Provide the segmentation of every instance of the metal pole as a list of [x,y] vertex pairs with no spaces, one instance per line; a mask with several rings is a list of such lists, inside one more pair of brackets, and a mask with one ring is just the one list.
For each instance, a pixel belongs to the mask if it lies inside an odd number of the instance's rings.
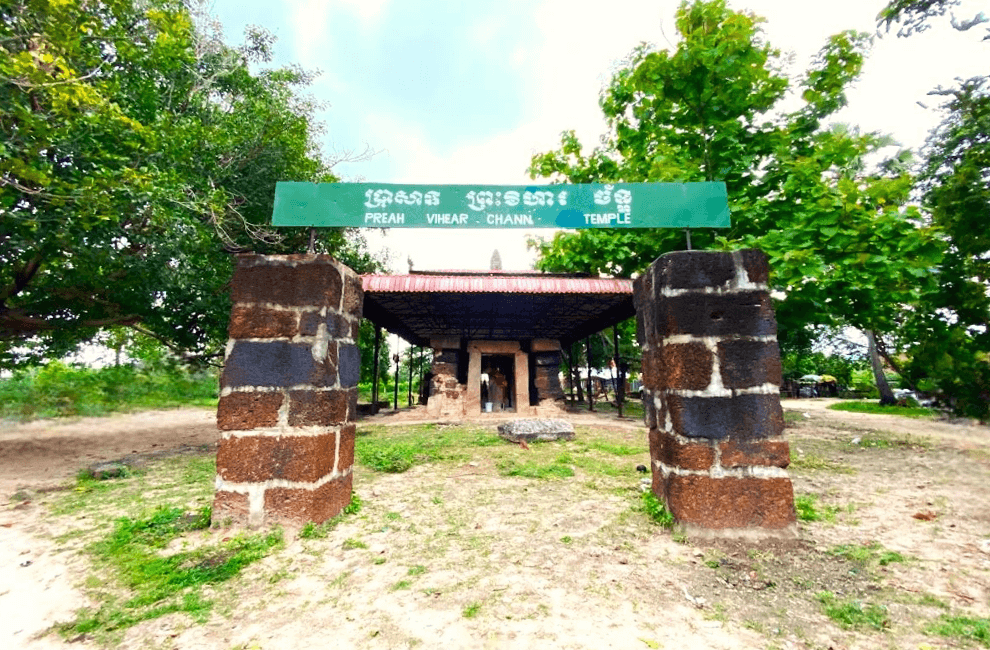
[[373,377],[372,400],[372,414],[377,413],[379,394],[379,359],[381,343],[381,335],[382,331],[380,327],[376,325],[375,328],[374,354],[373,361]]
[[624,378],[621,369],[621,360],[619,352],[617,327],[613,325],[613,343],[615,370],[616,383],[614,392],[616,397],[618,415],[619,419],[623,417],[622,412],[624,393]]
[[594,392],[592,384],[591,367],[591,359],[590,336],[586,338],[586,362],[587,366],[588,382],[587,386],[588,390],[588,397],[589,411],[594,411]]
[[421,347],[419,351],[419,361],[418,365],[419,375],[419,381],[417,394],[419,395],[422,394],[424,373],[423,368],[423,364],[425,353],[425,349]]
[[399,409],[398,404],[398,394],[399,372],[399,364],[400,358],[398,353],[399,343],[399,336],[396,335],[395,353],[393,355],[393,360],[395,364],[394,376],[393,399],[393,406],[396,411]]
[[689,228],[685,228],[686,242],[687,250],[690,251],[692,250],[691,235],[690,230]]
[[408,407],[412,408],[412,374],[413,370],[414,350],[411,346],[409,349],[409,356],[408,379],[407,395],[408,399]]

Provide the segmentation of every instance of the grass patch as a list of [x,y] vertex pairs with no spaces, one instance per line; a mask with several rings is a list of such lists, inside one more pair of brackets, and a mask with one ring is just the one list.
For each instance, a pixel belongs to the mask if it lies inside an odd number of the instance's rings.
[[361,540],[353,538],[347,538],[342,544],[342,549],[345,550],[364,549],[368,549],[369,547],[367,543]]
[[829,550],[829,554],[863,565],[876,564],[880,566],[885,566],[892,563],[901,563],[909,561],[906,557],[898,552],[885,549],[879,542],[871,542],[867,544],[860,544],[838,545]]
[[469,619],[477,617],[480,612],[482,603],[476,601],[467,605],[462,612],[462,616]]
[[920,407],[914,407],[891,405],[887,405],[881,406],[878,402],[869,401],[854,400],[838,402],[827,407],[833,410],[850,412],[891,415],[914,418],[930,418],[936,416],[937,412],[932,409]]
[[470,457],[470,447],[484,447],[505,444],[500,437],[486,430],[466,427],[452,427],[433,424],[405,427],[371,427],[359,429],[354,448],[358,463],[375,471],[387,473],[403,473],[415,465]]
[[151,516],[141,519],[121,518],[116,521],[112,533],[104,539],[90,545],[88,549],[108,577],[95,588],[94,599],[102,603],[99,609],[81,609],[72,621],[55,626],[66,638],[81,635],[103,635],[121,631],[140,622],[176,612],[185,612],[201,623],[205,621],[214,603],[203,594],[203,587],[232,579],[246,566],[263,557],[283,542],[280,529],[267,534],[239,535],[223,543],[204,545],[192,550],[169,553],[166,549],[173,540],[190,532],[209,528],[211,509],[207,507],[190,513],[181,508],[159,507]]
[[675,522],[671,513],[667,510],[665,506],[651,491],[642,493],[640,510],[646,514],[655,524],[668,529],[672,528]]
[[941,615],[938,620],[925,627],[925,633],[961,640],[977,642],[985,647],[990,647],[990,618],[976,618],[964,616]]
[[825,615],[845,629],[866,627],[881,631],[888,629],[891,624],[886,607],[854,600],[840,601],[832,592],[822,591],[817,594],[817,598],[822,605]]
[[571,464],[573,460],[568,454],[562,454],[552,461],[548,462],[540,462],[536,460],[530,460],[523,462],[513,459],[505,459],[497,463],[498,471],[504,476],[509,476],[538,479],[567,478],[575,476]]
[[811,453],[801,453],[791,456],[789,468],[794,469],[813,471],[825,471],[843,474],[855,474],[855,469],[848,465]]
[[597,439],[587,440],[587,448],[618,456],[628,456],[648,453],[648,448],[646,445],[638,446],[632,446],[624,444],[614,444],[604,440]]
[[788,424],[793,424],[804,421],[805,419],[802,412],[791,410],[783,410],[785,426]]
[[804,494],[795,496],[795,507],[798,519],[802,521],[811,522],[824,521],[833,524],[836,520],[836,515],[843,509],[838,506],[819,504],[819,499],[817,495],[811,494]]

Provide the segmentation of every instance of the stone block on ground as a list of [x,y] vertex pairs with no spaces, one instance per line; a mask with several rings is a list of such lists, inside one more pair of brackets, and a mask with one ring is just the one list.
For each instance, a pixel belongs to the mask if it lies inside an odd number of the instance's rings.
[[557,419],[528,419],[507,422],[498,426],[499,436],[511,442],[521,442],[546,441],[562,439],[567,440],[572,440],[575,434],[573,425],[568,421]]

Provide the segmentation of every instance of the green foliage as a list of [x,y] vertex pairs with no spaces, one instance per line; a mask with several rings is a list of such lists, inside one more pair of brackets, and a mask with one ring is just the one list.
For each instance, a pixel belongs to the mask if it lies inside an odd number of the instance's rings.
[[842,401],[829,406],[830,409],[839,411],[865,413],[892,415],[913,418],[931,418],[938,413],[932,409],[917,407],[894,405],[881,405],[875,402],[869,401]]
[[97,610],[84,609],[77,613],[75,620],[56,626],[64,636],[120,631],[143,621],[175,612],[185,612],[202,623],[214,604],[202,594],[202,586],[223,582],[235,576],[247,565],[263,557],[272,549],[281,544],[281,531],[276,531],[263,535],[239,535],[221,544],[201,546],[193,550],[168,553],[166,549],[171,541],[188,532],[208,528],[210,520],[210,511],[208,507],[189,514],[181,508],[160,507],[149,517],[142,519],[121,518],[116,521],[112,532],[107,538],[92,545],[89,549],[96,561],[109,570],[109,581],[127,589],[128,597],[122,600],[110,594],[100,599],[102,603]]
[[8,379],[0,379],[0,417],[21,420],[47,417],[100,415],[117,411],[141,408],[162,408],[187,405],[215,405],[218,392],[217,372],[210,370],[194,371],[183,367],[169,366],[145,368],[127,365],[98,369],[76,368],[57,361],[53,361],[41,367],[18,370]]
[[466,606],[462,612],[462,616],[469,619],[474,618],[479,614],[481,609],[482,603],[478,602],[472,602]]
[[840,506],[828,505],[819,505],[819,496],[812,494],[795,495],[795,506],[797,517],[800,521],[812,522],[823,521],[830,523],[835,523],[837,513],[841,511]]
[[[748,247],[762,248],[770,256],[771,286],[783,299],[777,303],[778,339],[790,372],[796,371],[800,355],[809,354],[814,327],[849,327],[889,334],[898,331],[906,310],[937,284],[929,270],[942,258],[944,246],[936,231],[924,225],[917,208],[906,206],[912,187],[907,151],[871,168],[864,162],[891,144],[890,138],[843,125],[824,126],[846,103],[845,89],[859,76],[871,39],[866,33],[844,32],[831,36],[808,71],[796,81],[783,76],[779,53],[762,39],[759,17],[731,10],[720,0],[681,3],[675,20],[680,38],[671,52],[641,45],[613,76],[600,101],[609,129],[600,146],[587,154],[573,132],[564,132],[559,149],[532,157],[530,175],[574,182],[690,181],[722,180],[727,187],[733,227],[721,233],[709,230],[691,233],[693,248],[729,250]],[[530,242],[539,252],[538,268],[553,271],[600,273],[628,277],[643,270],[657,255],[685,247],[682,234],[674,231],[614,229],[559,233],[551,239]],[[796,110],[785,109],[783,99],[795,90],[803,102]]]
[[[990,74],[957,81],[956,87],[934,89],[930,94],[946,98],[941,107],[943,121],[929,136],[923,152],[923,168],[917,184],[930,220],[945,241],[945,256],[933,275],[937,282],[923,293],[923,306],[908,313],[903,336],[909,343],[909,362],[903,370],[912,383],[939,399],[958,414],[983,420],[990,419],[990,302],[990,237],[982,217],[990,210],[990,139]],[[928,28],[930,19],[944,16],[959,0],[891,0],[877,18],[888,31],[894,22],[901,23],[900,37]],[[968,20],[951,15],[951,25],[961,33],[990,22],[983,12]],[[990,28],[982,40],[990,39]]]
[[964,616],[941,615],[937,621],[925,626],[925,632],[955,639],[970,641],[974,641],[985,647],[990,647],[990,618],[980,618]]
[[[325,181],[333,179],[329,163],[318,155],[316,105],[301,94],[314,76],[297,68],[269,69],[273,37],[256,28],[247,30],[244,44],[233,48],[222,41],[220,28],[179,0],[119,0],[112,2],[13,0],[0,6],[0,356],[7,363],[58,358],[108,325],[137,326],[192,359],[208,360],[221,356],[230,304],[226,287],[232,272],[231,252],[299,252],[306,249],[308,233],[300,229],[281,235],[268,230],[275,181],[284,179]],[[362,270],[373,264],[361,237],[324,229],[315,246]]]
[[642,492],[642,509],[654,523],[664,528],[672,528],[675,522],[672,514],[667,510],[665,506],[651,491]]
[[817,593],[817,598],[822,605],[825,614],[844,628],[854,628],[867,627],[882,631],[890,627],[891,623],[886,607],[854,600],[839,601],[833,592],[824,591]]

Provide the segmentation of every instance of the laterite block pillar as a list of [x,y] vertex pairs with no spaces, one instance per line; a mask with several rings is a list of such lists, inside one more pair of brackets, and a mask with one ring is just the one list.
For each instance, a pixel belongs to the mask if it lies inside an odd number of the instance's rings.
[[692,251],[672,253],[660,257],[635,283],[638,335],[642,347],[645,417],[649,435],[654,494],[663,501],[678,523],[690,532],[729,535],[769,532],[779,537],[797,533],[792,484],[785,469],[789,463],[789,448],[782,436],[784,425],[779,396],[781,369],[774,314],[768,288],[767,256],[755,249],[731,253]]
[[360,354],[357,343],[364,296],[359,275],[326,255],[239,255],[232,283],[233,302],[217,418],[221,436],[218,449],[213,522],[230,522],[255,526],[273,523],[301,524],[310,521],[319,523],[339,513],[351,500],[357,390],[360,373]]

